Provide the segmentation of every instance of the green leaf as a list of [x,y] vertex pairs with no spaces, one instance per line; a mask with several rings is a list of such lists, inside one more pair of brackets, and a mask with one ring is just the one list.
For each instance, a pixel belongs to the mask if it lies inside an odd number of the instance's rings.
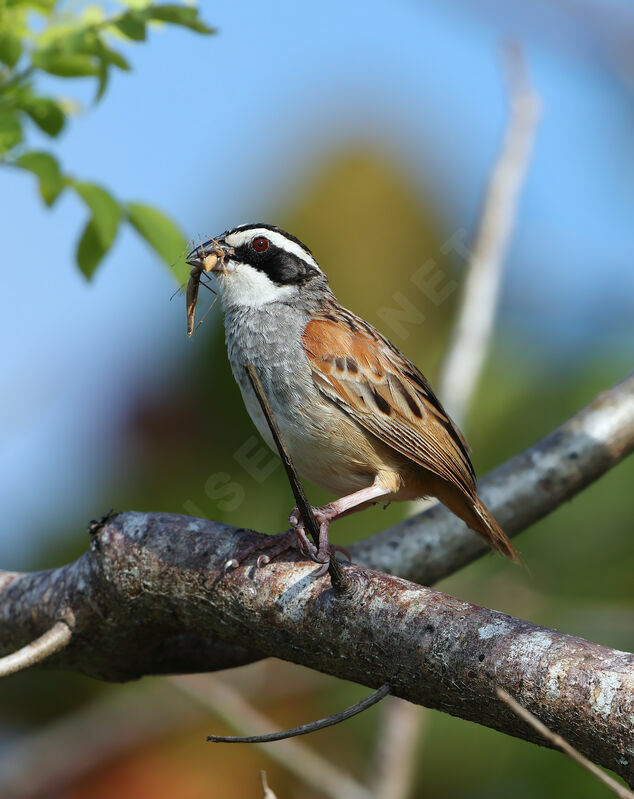
[[106,89],[109,77],[109,69],[110,65],[114,65],[123,70],[129,71],[130,67],[128,63],[120,54],[106,46],[101,39],[97,38],[94,51],[100,60],[99,63],[98,86],[97,94],[95,100],[97,103],[103,96]]
[[98,78],[98,86],[95,98],[95,103],[101,100],[106,90],[109,77],[109,67],[107,62],[103,59],[99,61]]
[[78,53],[61,53],[48,50],[34,52],[32,59],[33,66],[54,75],[65,77],[76,77],[93,76],[98,74],[98,68],[90,55]]
[[56,4],[57,0],[5,0],[7,8],[22,6],[32,7],[46,13],[51,12]]
[[8,112],[0,112],[0,152],[6,152],[10,150],[22,140],[22,131],[20,123],[16,115]]
[[37,176],[39,180],[39,186],[40,192],[44,201],[48,206],[52,205],[64,187],[64,180],[61,174],[58,163],[55,158],[47,153],[41,152],[29,152],[17,159],[16,164],[22,168],[31,172]]
[[108,63],[113,65],[124,71],[130,71],[131,68],[127,60],[116,51],[108,47],[102,42],[100,40],[100,45],[95,53],[101,58]]
[[113,24],[128,38],[135,41],[144,41],[146,37],[146,20],[142,13],[135,11],[130,11],[114,20]]
[[[132,203],[127,205],[128,220],[137,231],[149,244],[168,266],[174,266],[183,252],[186,246],[185,238],[179,228],[171,219],[155,208],[142,204]],[[176,277],[179,281],[184,280],[186,273],[184,262],[175,266]]]
[[22,49],[21,38],[8,31],[0,33],[0,61],[12,68],[16,65],[20,57]]
[[17,98],[17,103],[45,133],[51,136],[57,136],[63,128],[65,123],[65,115],[59,104],[48,98],[38,97],[28,93],[25,93]]
[[91,278],[100,262],[108,250],[100,239],[94,218],[91,218],[86,226],[78,244],[76,256],[80,269],[87,279]]
[[121,213],[121,208],[118,202],[106,191],[102,188],[93,184],[73,181],[71,185],[88,206],[92,213],[90,238],[95,235],[106,252],[113,243],[116,234]]
[[212,34],[216,32],[215,28],[208,27],[203,21],[198,18],[198,9],[186,6],[171,4],[166,4],[162,5],[152,5],[147,8],[146,13],[149,19],[180,25],[204,34]]
[[89,29],[71,34],[56,42],[56,46],[62,48],[64,52],[73,53],[78,53],[86,55],[93,55],[126,71],[130,70],[129,64],[123,56],[116,51],[107,46],[103,40],[95,30]]

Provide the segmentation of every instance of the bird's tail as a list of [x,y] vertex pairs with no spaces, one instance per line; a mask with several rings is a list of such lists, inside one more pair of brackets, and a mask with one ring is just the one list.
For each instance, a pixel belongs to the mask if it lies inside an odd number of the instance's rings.
[[511,543],[508,536],[495,520],[491,512],[475,492],[475,486],[468,492],[447,480],[443,480],[439,478],[428,478],[425,487],[425,493],[438,498],[444,504],[469,527],[484,538],[488,545],[516,563],[522,563],[519,553]]
[[518,552],[486,506],[477,495],[475,491],[467,493],[448,481],[437,480],[431,493],[436,496],[455,514],[465,522],[469,527],[483,536],[489,545],[514,561],[518,563],[522,562]]
[[476,494],[473,498],[473,504],[472,521],[464,519],[470,527],[482,535],[492,547],[511,559],[513,562],[521,563],[521,559],[519,554],[504,531],[502,529],[486,506]]

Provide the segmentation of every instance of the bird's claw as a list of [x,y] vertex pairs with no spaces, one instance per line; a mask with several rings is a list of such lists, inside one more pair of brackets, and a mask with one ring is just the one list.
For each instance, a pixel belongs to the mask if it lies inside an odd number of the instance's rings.
[[321,562],[322,566],[311,575],[316,579],[317,579],[323,576],[328,572],[330,565],[330,557],[328,557],[326,561],[322,562],[314,558],[315,562]]

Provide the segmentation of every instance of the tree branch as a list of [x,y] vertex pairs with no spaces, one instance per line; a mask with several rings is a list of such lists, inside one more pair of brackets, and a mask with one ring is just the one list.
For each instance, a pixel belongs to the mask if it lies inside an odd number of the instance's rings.
[[[514,536],[554,510],[601,476],[634,450],[634,373],[603,394],[531,448],[509,460],[479,481],[479,493],[507,534]],[[489,550],[484,541],[442,505],[435,506],[349,548],[353,560],[366,566],[408,578],[424,585],[430,585],[466,565]]]
[[[344,567],[354,589],[349,595],[335,595],[327,578],[313,579],[313,564],[288,555],[261,569],[245,564],[228,573],[223,566],[236,549],[252,546],[258,535],[209,521],[167,514],[124,513],[109,519],[93,535],[90,551],[70,565],[52,571],[25,575],[11,581],[0,601],[0,652],[15,649],[50,628],[66,607],[74,608],[74,635],[66,648],[48,659],[49,665],[76,670],[104,679],[125,680],[147,673],[202,671],[228,665],[210,649],[209,640],[223,642],[228,653],[243,652],[245,641],[263,656],[275,656],[375,688],[389,681],[394,695],[480,723],[512,735],[543,743],[541,736],[526,725],[495,696],[497,685],[513,694],[520,703],[589,758],[632,780],[633,776],[628,750],[634,706],[634,657],[471,604],[396,578],[354,566]],[[208,663],[195,646],[181,647],[182,640],[200,640],[206,630]]]
[[439,393],[446,407],[460,425],[463,419],[483,366],[493,329],[502,276],[502,266],[510,240],[520,194],[529,164],[540,113],[540,99],[531,85],[520,47],[507,45],[505,52],[511,112],[502,149],[490,177],[477,236],[469,264],[462,301],[452,341],[442,368]]

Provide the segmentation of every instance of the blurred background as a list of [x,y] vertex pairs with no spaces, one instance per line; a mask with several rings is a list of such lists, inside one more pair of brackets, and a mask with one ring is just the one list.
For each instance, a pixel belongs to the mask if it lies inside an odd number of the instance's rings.
[[[509,111],[500,45],[507,39],[520,43],[543,110],[506,260],[492,349],[464,426],[478,475],[526,448],[632,370],[634,332],[634,9],[621,0],[538,0],[523,7],[493,0],[445,2],[260,3],[221,0],[200,5],[200,15],[218,34],[203,37],[172,27],[152,32],[144,46],[125,49],[134,71],[115,74],[102,102],[95,107],[89,78],[72,83],[79,113],[54,146],[67,170],[164,209],[190,239],[211,236],[242,222],[266,220],[292,231],[312,249],[340,300],[383,330],[436,383],[461,293],[457,289],[438,305],[416,289],[411,276],[431,258],[446,280],[462,285],[466,260],[446,243],[455,236],[471,247],[487,182],[500,148]],[[86,522],[112,508],[191,513],[271,533],[283,530],[293,500],[283,472],[252,428],[226,361],[219,302],[190,341],[185,334],[185,302],[173,274],[133,232],[124,230],[89,283],[74,264],[77,231],[86,211],[75,197],[65,194],[51,210],[40,202],[32,175],[4,169],[0,185],[3,258],[0,322],[2,366],[0,566],[11,571],[59,566],[86,551]],[[210,747],[203,735],[229,728],[221,710],[203,711],[165,679],[145,679],[132,686],[108,686],[76,675],[41,672],[19,674],[0,683],[0,796],[57,796],[66,798],[262,796],[256,772],[264,768],[278,797],[325,796],[259,749]],[[634,463],[630,459],[515,541],[529,569],[517,569],[497,557],[485,558],[439,585],[456,596],[620,649],[632,650]],[[601,797],[605,789],[560,755],[436,712],[424,711],[410,797]],[[221,676],[236,692],[278,724],[291,726],[342,708],[368,691],[280,662],[267,660]],[[370,776],[383,716],[380,707],[305,741],[331,764],[362,781]],[[335,540],[341,544],[385,527],[412,509],[394,506],[336,523]],[[386,322],[404,294],[419,310],[417,321],[396,325]],[[67,771],[47,781],[42,752]],[[69,92],[53,75],[44,77],[48,91]],[[201,290],[198,317],[207,310],[209,297]],[[328,496],[308,485],[315,505]]]

